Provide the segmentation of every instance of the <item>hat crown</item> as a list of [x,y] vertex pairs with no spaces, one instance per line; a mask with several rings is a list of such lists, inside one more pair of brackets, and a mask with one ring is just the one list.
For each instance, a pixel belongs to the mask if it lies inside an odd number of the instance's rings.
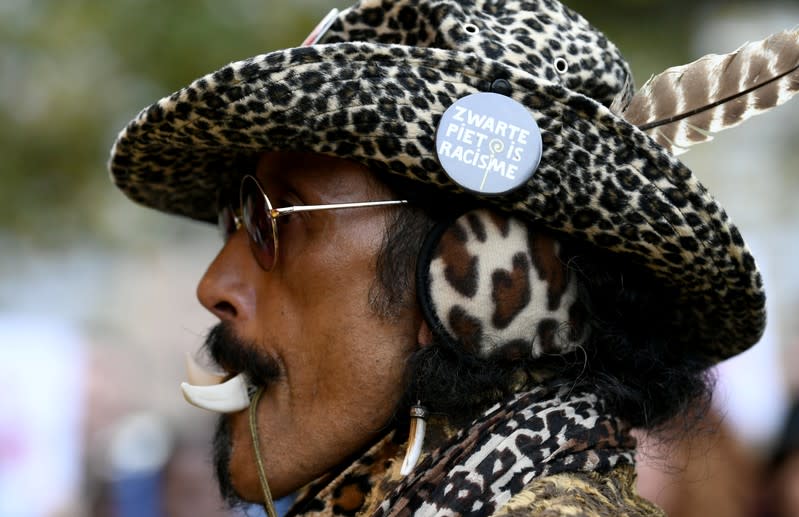
[[342,13],[321,41],[325,43],[355,41],[446,49],[500,62],[515,69],[590,97],[608,107],[617,97],[628,99],[633,94],[633,83],[630,68],[615,45],[581,16],[555,0],[516,1],[512,0],[364,0]]

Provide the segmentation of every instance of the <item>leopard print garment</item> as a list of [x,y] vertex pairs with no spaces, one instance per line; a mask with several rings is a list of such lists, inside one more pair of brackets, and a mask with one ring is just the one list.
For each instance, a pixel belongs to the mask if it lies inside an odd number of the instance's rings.
[[475,210],[465,214],[453,222],[446,222],[431,231],[422,249],[417,267],[417,292],[424,315],[432,331],[441,339],[445,339],[471,354],[482,357],[497,356],[511,360],[549,355],[558,355],[572,351],[585,340],[584,312],[577,298],[577,285],[559,255],[560,243],[549,235],[526,224],[519,219],[503,217],[489,210]]
[[429,445],[413,472],[404,478],[399,475],[403,449],[394,435],[386,437],[334,479],[323,479],[304,490],[289,515],[320,516],[324,515],[423,516],[446,515],[492,515],[537,479],[562,473],[608,473],[618,466],[634,464],[635,441],[626,425],[602,411],[602,405],[593,394],[559,392],[540,387],[528,392],[520,393],[488,410],[472,424],[461,430],[440,432],[437,449],[431,451]]

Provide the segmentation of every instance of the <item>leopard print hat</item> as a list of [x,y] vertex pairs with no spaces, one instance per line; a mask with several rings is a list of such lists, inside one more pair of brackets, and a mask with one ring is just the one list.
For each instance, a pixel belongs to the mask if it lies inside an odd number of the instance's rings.
[[[216,220],[216,192],[252,170],[256,155],[269,149],[310,151],[352,159],[378,171],[404,176],[438,190],[480,198],[487,206],[611,251],[650,269],[660,279],[680,289],[682,306],[695,323],[673,339],[689,344],[700,354],[715,362],[740,352],[757,342],[765,326],[765,295],[755,262],[729,217],[686,166],[609,108],[612,104],[624,106],[633,92],[629,68],[614,45],[583,18],[554,0],[364,0],[339,14],[329,31],[316,44],[272,52],[228,65],[144,109],[121,131],[113,147],[109,166],[114,183],[132,200],[157,209],[205,221]],[[493,92],[510,97],[528,109],[540,128],[544,151],[538,168],[522,187],[505,195],[485,196],[465,191],[445,173],[436,158],[435,131],[444,111],[459,99],[476,92]]]

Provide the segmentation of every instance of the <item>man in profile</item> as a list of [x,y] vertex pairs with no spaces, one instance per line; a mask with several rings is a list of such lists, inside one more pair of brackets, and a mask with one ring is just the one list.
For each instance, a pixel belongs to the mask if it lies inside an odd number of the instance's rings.
[[418,2],[366,0],[323,21],[302,47],[277,51],[228,65],[142,111],[119,135],[109,164],[115,183],[133,200],[154,208],[221,225],[224,245],[200,281],[197,297],[221,321],[208,335],[205,350],[224,375],[203,381],[196,371],[182,389],[189,403],[222,413],[215,441],[215,469],[226,499],[262,502],[271,515],[273,498],[296,494],[291,514],[360,515],[661,515],[661,511],[635,493],[633,427],[656,429],[675,416],[702,410],[709,398],[706,368],[755,344],[764,327],[764,296],[757,268],[734,225],[688,169],[661,146],[619,115],[632,96],[629,68],[614,45],[576,13],[556,2],[422,0]]

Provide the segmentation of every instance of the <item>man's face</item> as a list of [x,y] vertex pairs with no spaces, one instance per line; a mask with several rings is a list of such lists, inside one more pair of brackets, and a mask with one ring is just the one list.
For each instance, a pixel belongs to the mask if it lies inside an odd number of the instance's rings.
[[[253,381],[266,387],[257,410],[261,450],[267,477],[274,496],[279,498],[302,486],[369,444],[386,427],[403,392],[404,363],[415,346],[421,320],[416,309],[405,308],[397,318],[378,317],[370,307],[369,298],[375,288],[376,256],[384,236],[388,211],[405,209],[401,205],[298,213],[278,219],[279,249],[276,266],[268,273],[259,266],[250,250],[246,231],[242,226],[228,241],[198,284],[198,296],[202,304],[223,322],[212,348],[222,352],[221,357],[247,357],[262,378]],[[274,206],[324,204],[390,199],[390,194],[361,164],[319,155],[275,152],[263,155],[257,166],[257,177]],[[248,501],[262,500],[248,423],[247,410],[226,416],[217,439],[217,467],[222,483],[228,476],[237,494]]]

